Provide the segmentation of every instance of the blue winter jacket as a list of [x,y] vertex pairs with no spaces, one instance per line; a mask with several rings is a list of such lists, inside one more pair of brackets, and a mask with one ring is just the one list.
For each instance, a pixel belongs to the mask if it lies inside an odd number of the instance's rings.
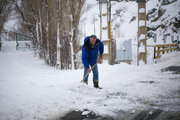
[[84,39],[84,43],[82,47],[82,61],[85,67],[88,68],[89,68],[89,65],[93,65],[96,64],[97,59],[98,55],[98,53],[99,51],[101,56],[102,55],[104,51],[104,46],[102,42],[98,39],[96,39],[96,42],[94,46],[91,45],[90,40],[90,36],[89,36]]

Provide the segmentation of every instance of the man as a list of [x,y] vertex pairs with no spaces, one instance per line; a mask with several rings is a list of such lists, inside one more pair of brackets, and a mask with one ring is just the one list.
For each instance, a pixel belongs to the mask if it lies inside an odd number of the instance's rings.
[[[93,71],[93,80],[94,86],[95,88],[99,88],[99,80],[98,71],[98,67],[96,63],[97,63],[98,53],[100,53],[100,59],[102,59],[102,57],[104,50],[104,46],[102,42],[98,39],[97,38],[95,35],[90,35],[92,36],[89,36],[84,39],[84,43],[82,47],[82,60],[84,67],[84,76],[85,78],[86,74],[91,72],[90,65],[92,69],[93,66],[95,67],[91,70]],[[88,76],[84,79],[84,83],[88,84]]]

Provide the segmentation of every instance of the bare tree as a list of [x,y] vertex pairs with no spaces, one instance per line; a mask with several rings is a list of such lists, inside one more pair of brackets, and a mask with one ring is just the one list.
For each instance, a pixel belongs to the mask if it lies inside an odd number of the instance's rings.
[[78,46],[80,46],[78,40],[79,29],[78,26],[79,28],[79,23],[80,19],[83,6],[85,2],[85,0],[70,0],[68,1],[70,8],[70,13],[72,17],[72,40],[73,54],[72,52],[73,56],[74,68],[77,69],[78,69],[78,65],[77,54],[79,50],[80,47]]
[[48,41],[49,45],[48,44],[49,48],[49,51],[50,65],[55,66],[56,64],[56,58],[57,60],[56,55],[57,55],[56,53],[57,49],[56,44],[57,46],[57,21],[58,23],[57,16],[57,10],[56,6],[57,8],[56,2],[55,0],[51,1],[47,0],[47,4],[48,2],[47,7],[48,5],[47,10],[48,12],[47,16],[48,14],[48,20],[47,24],[48,28],[48,39],[49,43]]
[[[45,60],[47,64],[54,66],[56,66],[58,59],[59,61],[61,70],[62,69],[72,69],[72,63],[74,63],[74,68],[76,69],[78,68],[77,63],[77,54],[79,50],[78,33],[78,28],[80,17],[81,12],[84,2],[84,0],[33,0],[21,0],[21,4],[18,3],[17,0],[8,0],[11,1],[16,7],[16,9],[21,16],[22,18],[22,26],[27,29],[27,33],[31,34],[34,38],[33,43],[36,48],[35,50],[39,55],[39,56]],[[59,47],[61,49],[56,49]],[[73,55],[73,60],[72,57],[72,53]]]
[[0,0],[0,34],[1,34],[5,23],[8,19],[10,12],[11,14],[12,9],[11,8],[11,4],[6,0]]
[[69,10],[68,1],[66,0],[61,0],[60,4],[60,8],[59,10],[60,14],[58,15],[60,15],[59,22],[60,38],[59,36],[60,40],[60,57],[61,65],[61,69],[72,69],[71,49],[72,49],[70,44],[71,40],[71,34],[70,36],[71,30],[71,22],[69,14]]

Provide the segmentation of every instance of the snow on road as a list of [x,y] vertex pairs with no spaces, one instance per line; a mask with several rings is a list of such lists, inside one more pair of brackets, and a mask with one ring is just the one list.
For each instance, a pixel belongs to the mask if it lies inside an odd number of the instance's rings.
[[[147,107],[147,102],[155,102],[161,104],[164,102],[173,103],[174,99],[167,100],[162,98],[166,97],[174,92],[179,90],[180,86],[180,74],[172,74],[172,72],[161,72],[161,69],[174,65],[180,66],[180,51],[165,55],[160,59],[158,64],[152,64],[141,66],[130,65],[123,63],[117,65],[111,66],[105,63],[98,66],[100,75],[100,85],[104,88],[101,90],[93,88],[92,81],[92,73],[89,77],[89,86],[80,83],[83,74],[83,70],[58,70],[45,64],[43,61],[35,57],[33,51],[29,50],[23,51],[15,51],[15,42],[4,42],[2,50],[0,53],[0,120],[5,120],[9,119],[14,120],[33,120],[55,119],[60,117],[70,110],[83,109],[88,109],[100,114],[104,114],[113,116],[119,111],[139,109]],[[160,109],[172,110],[176,110],[180,108],[180,106],[167,106]],[[153,84],[148,82],[153,81]]]

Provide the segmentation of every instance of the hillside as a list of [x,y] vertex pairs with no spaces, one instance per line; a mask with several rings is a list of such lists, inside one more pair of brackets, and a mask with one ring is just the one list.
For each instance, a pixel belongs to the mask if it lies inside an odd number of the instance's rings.
[[[177,41],[178,37],[180,33],[180,1],[178,0],[150,0],[146,3],[147,23],[147,43],[148,45],[159,44],[163,44],[172,43],[171,38],[171,36],[174,36],[174,41]],[[124,2],[112,2],[112,11],[111,15],[112,19],[112,36],[116,41],[116,45],[119,49],[123,42],[127,40],[132,39],[132,42],[133,60],[136,60],[137,52],[136,53],[137,47],[136,48],[137,42],[137,14],[138,6],[137,2],[128,2],[122,1]],[[100,26],[99,9],[99,5],[97,1],[95,0],[87,0],[81,19],[80,26],[82,33],[81,43],[83,43],[83,37],[84,37],[88,35],[95,34],[99,37],[100,37]],[[152,60],[153,52],[153,48],[148,48],[148,58],[151,63]],[[155,33],[157,37],[156,41],[152,40]],[[166,35],[166,41],[164,41],[164,35]]]

